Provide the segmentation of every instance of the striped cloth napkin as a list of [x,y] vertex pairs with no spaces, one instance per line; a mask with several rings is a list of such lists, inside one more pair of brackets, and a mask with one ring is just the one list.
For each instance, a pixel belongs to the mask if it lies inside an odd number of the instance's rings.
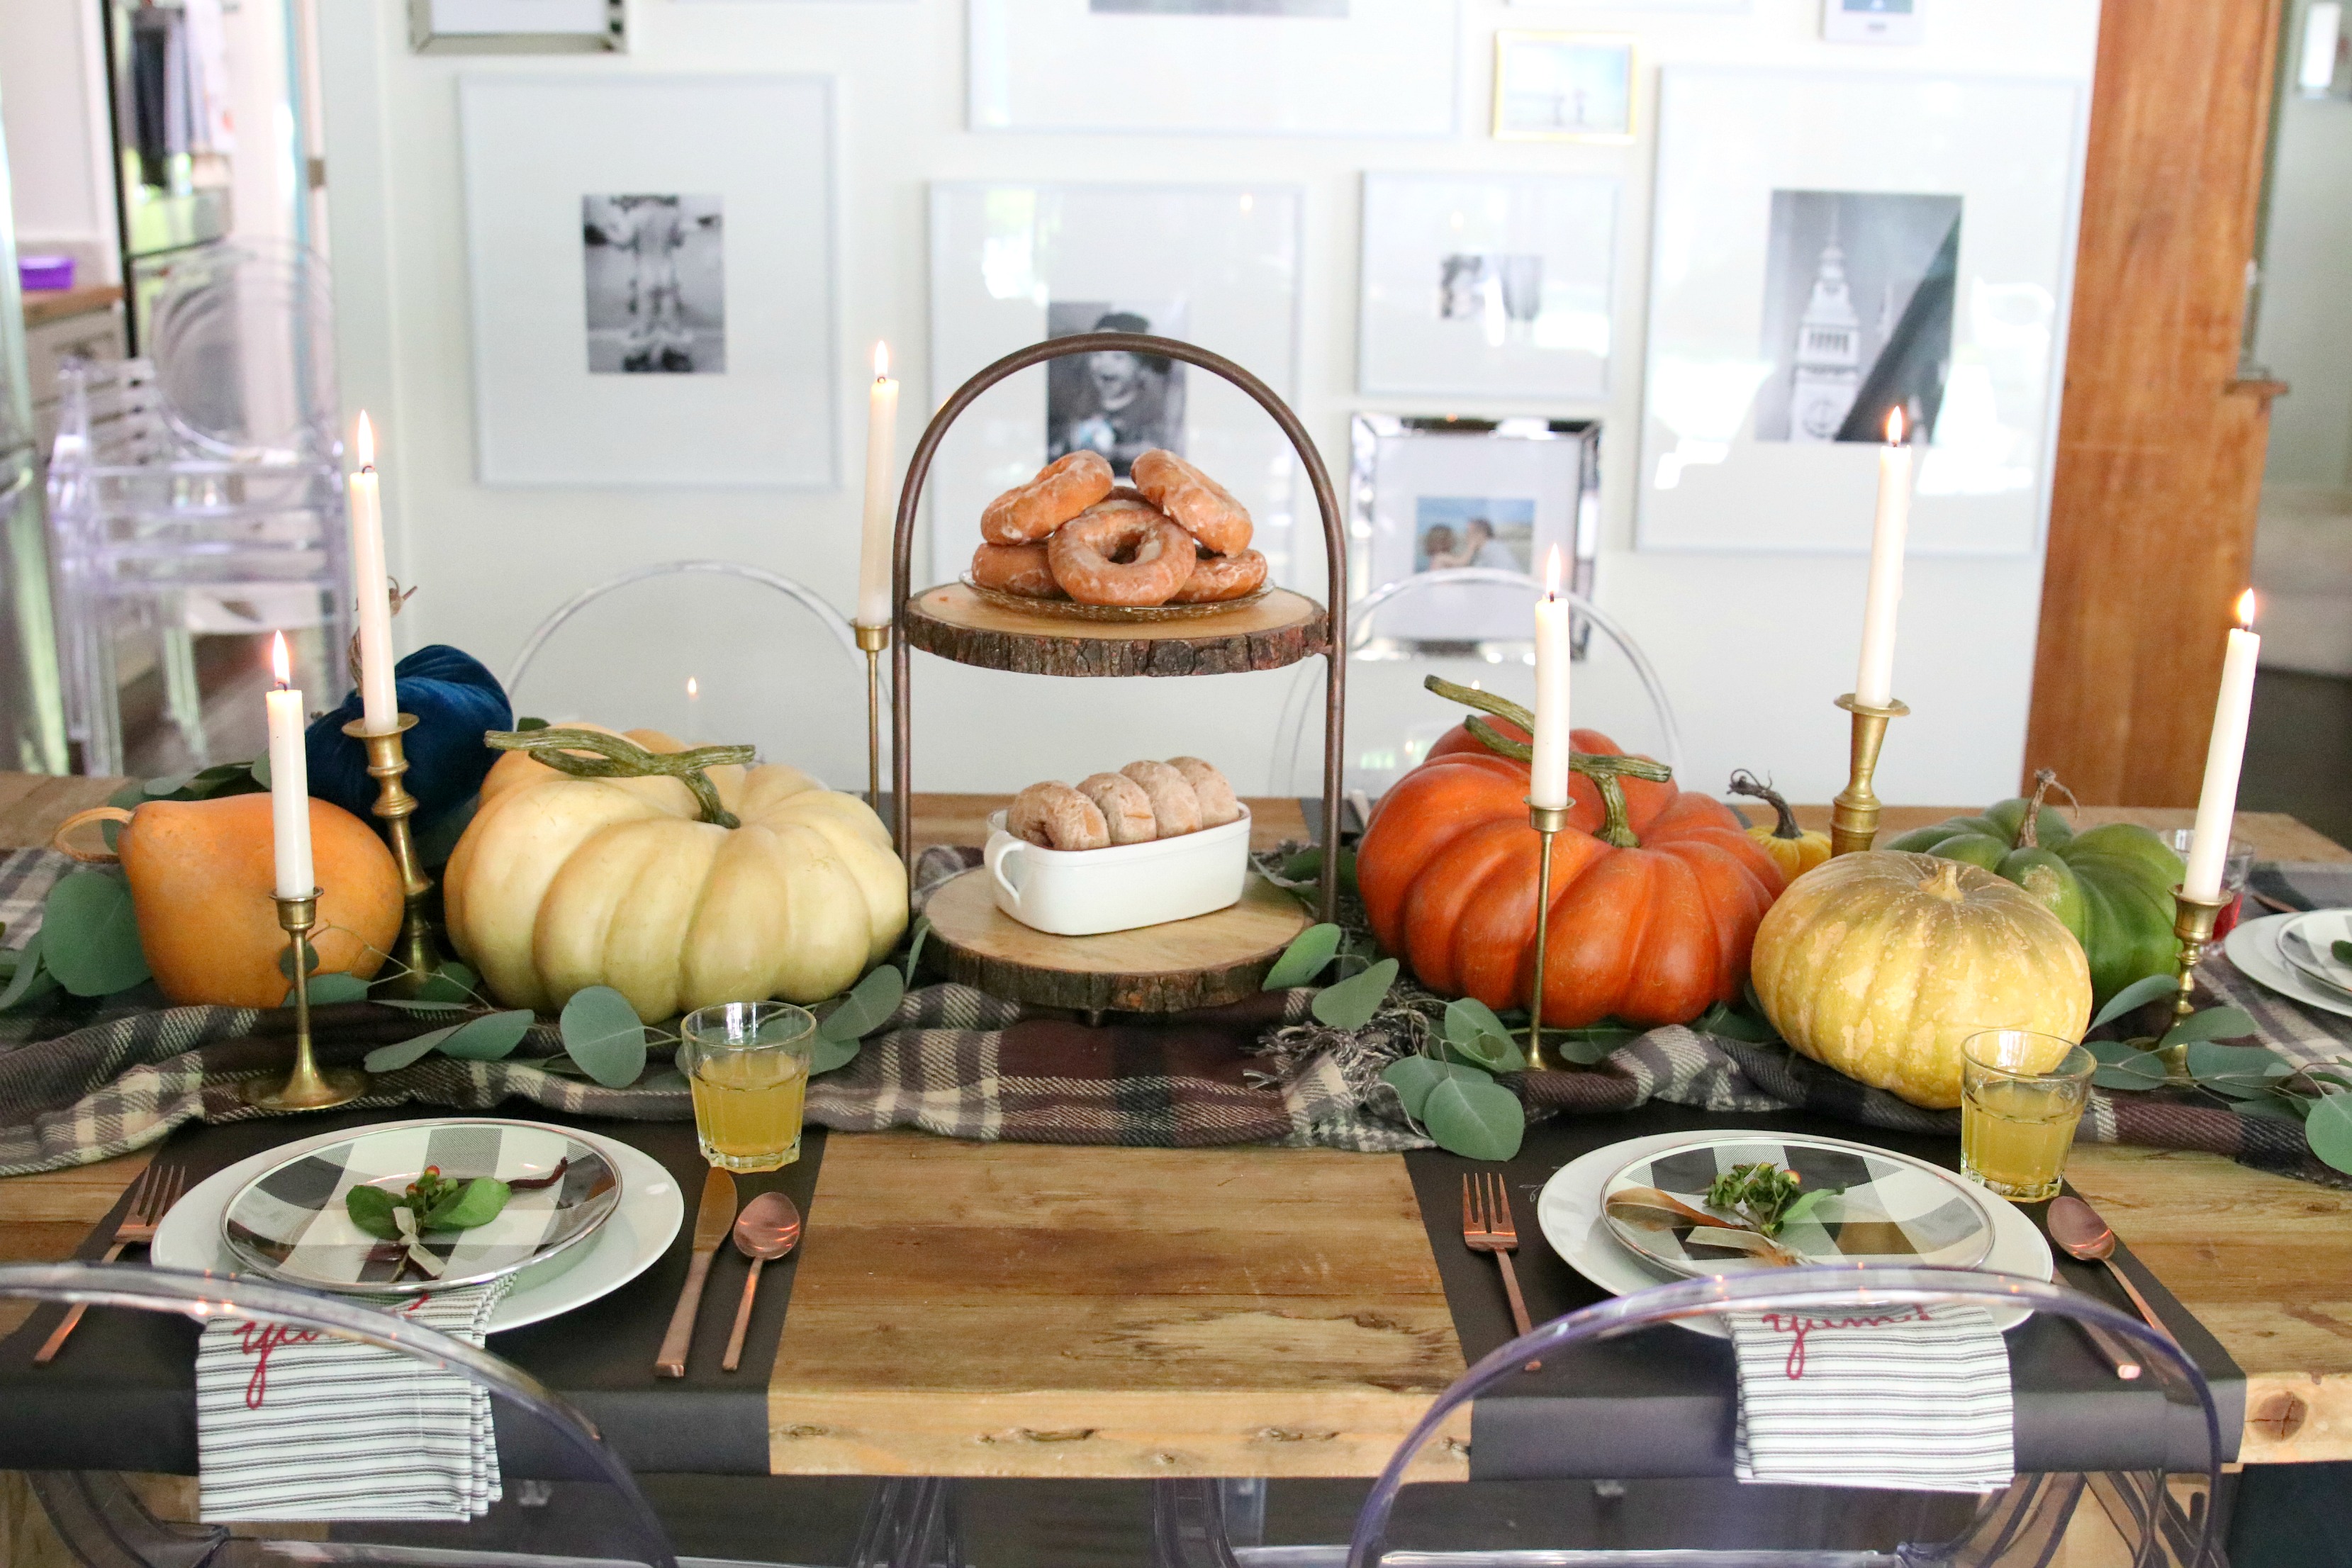
[[[307,1520],[468,1520],[485,1513],[502,1490],[488,1394],[461,1373],[434,1367],[412,1356],[288,1325],[229,1318],[208,1322],[200,1342],[196,1367],[201,1516],[205,1522]],[[484,1342],[487,1321],[513,1283],[511,1275],[478,1286],[384,1302],[384,1308],[478,1347]]]
[[1771,1311],[1727,1312],[1738,1374],[1734,1469],[1741,1482],[1974,1492],[2005,1488],[2014,1476],[2012,1394],[2006,1346],[1984,1309],[1966,1304],[1863,1309],[1812,1316]]

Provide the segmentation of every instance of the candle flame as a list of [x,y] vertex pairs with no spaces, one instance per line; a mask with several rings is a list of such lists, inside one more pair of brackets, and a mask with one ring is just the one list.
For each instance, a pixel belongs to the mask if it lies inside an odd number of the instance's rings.
[[1890,410],[1885,427],[1886,444],[1898,447],[1905,442],[1906,424],[1903,407],[1898,405]]
[[359,465],[362,469],[373,468],[375,452],[372,425],[366,413],[362,410],[358,416],[355,447]]
[[290,670],[289,651],[283,631],[273,633],[271,651],[271,664],[276,685],[280,690],[290,686]]
[[877,381],[888,379],[889,357],[887,342],[877,342],[874,356],[875,377]]
[[2251,630],[2255,619],[2257,605],[2255,591],[2249,587],[2242,595],[2236,602],[2235,610],[2237,620],[2242,628]]
[[690,700],[698,699],[698,683],[695,678],[689,677],[686,686],[687,698]]
[[1555,599],[1559,596],[1562,573],[1560,549],[1555,544],[1548,553],[1546,564],[1546,599]]

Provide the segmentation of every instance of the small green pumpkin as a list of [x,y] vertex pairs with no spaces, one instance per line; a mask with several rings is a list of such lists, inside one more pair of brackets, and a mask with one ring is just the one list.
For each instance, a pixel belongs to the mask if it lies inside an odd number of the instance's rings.
[[2146,975],[2171,971],[2176,954],[2173,889],[2186,873],[2182,861],[2157,834],[2133,824],[2109,824],[2076,834],[2058,810],[2042,804],[2052,787],[2063,788],[2050,770],[2041,771],[2033,796],[2000,801],[1979,816],[1957,817],[1903,835],[1883,847],[1890,850],[1926,853],[1979,867],[2026,889],[2054,912],[2082,944],[2089,962],[2096,1005]]

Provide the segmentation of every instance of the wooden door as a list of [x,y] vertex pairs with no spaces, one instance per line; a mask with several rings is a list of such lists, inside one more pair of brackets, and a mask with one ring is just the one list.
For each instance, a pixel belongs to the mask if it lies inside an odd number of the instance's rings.
[[2248,261],[2253,254],[2277,48],[2278,0],[2105,0],[2101,24],[2078,258],[2025,768],[2053,767],[2084,803],[2186,806],[2197,795],[2232,604],[2248,581],[2273,384],[2238,380]]

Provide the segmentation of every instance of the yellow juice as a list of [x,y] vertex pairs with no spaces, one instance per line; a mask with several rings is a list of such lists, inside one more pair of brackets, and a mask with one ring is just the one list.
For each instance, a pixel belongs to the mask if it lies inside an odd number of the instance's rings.
[[706,1161],[731,1171],[752,1172],[776,1169],[798,1159],[810,1063],[805,1056],[782,1051],[719,1052],[698,1062],[690,1079],[698,1137]]
[[1963,1104],[1963,1166],[1993,1191],[2014,1200],[2037,1201],[2055,1194],[2081,1111],[2079,1093],[2061,1092],[2049,1086],[2009,1080],[1969,1083]]

